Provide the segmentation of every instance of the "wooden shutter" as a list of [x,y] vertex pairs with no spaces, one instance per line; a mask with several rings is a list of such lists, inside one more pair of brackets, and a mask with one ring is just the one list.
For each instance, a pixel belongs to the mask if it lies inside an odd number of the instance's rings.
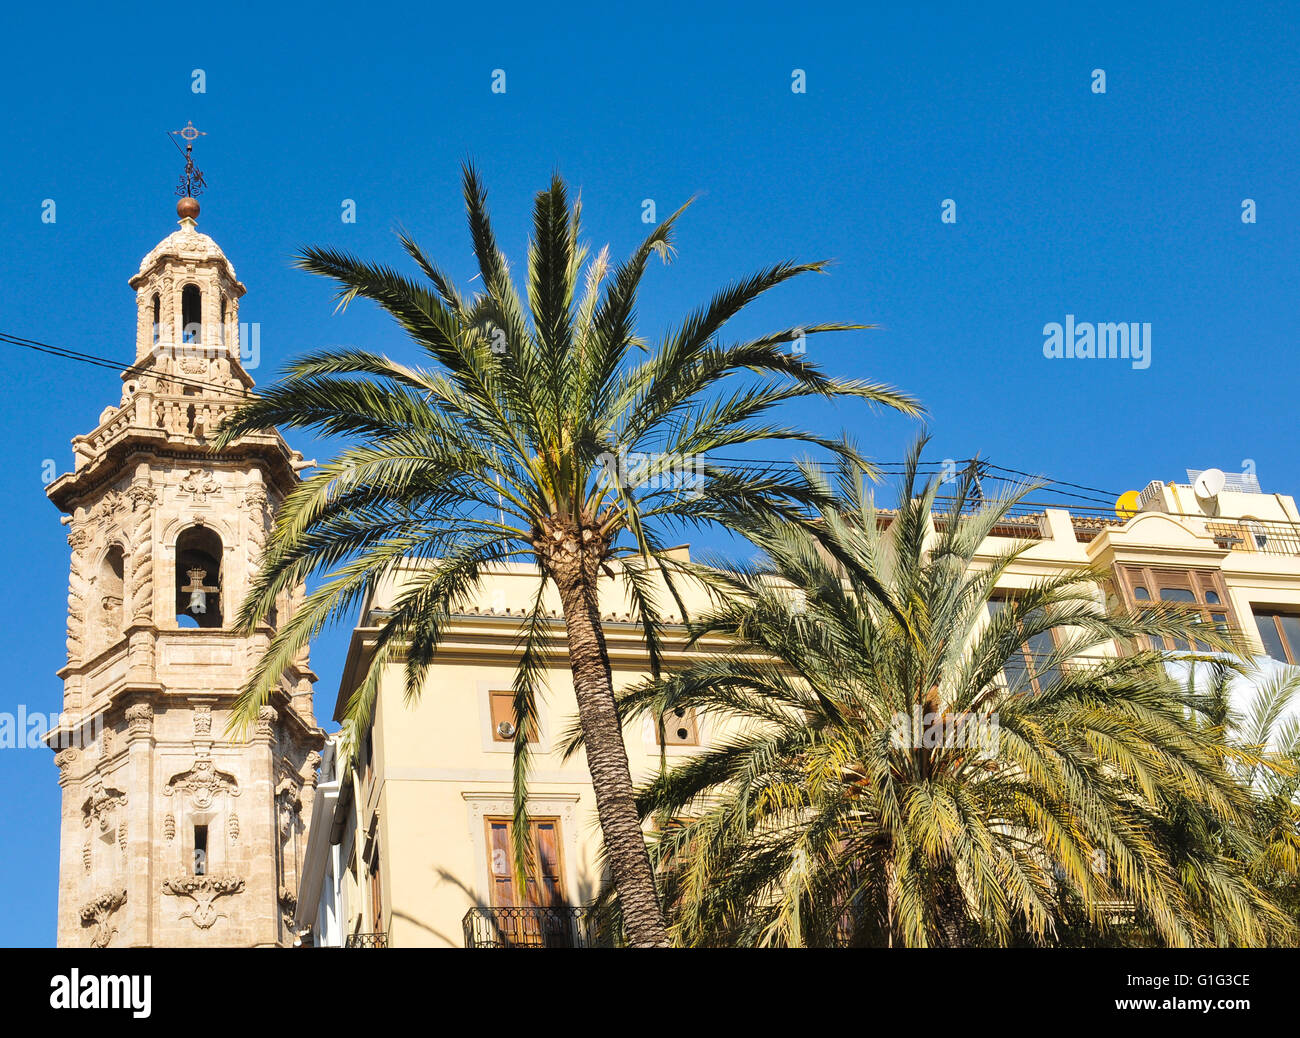
[[540,896],[540,904],[544,906],[555,906],[563,903],[560,869],[559,836],[558,822],[553,821],[538,821],[532,823],[535,840],[536,866],[538,885],[537,896]]
[[501,820],[488,820],[489,873],[492,885],[492,906],[497,907],[512,907],[516,904],[513,887],[511,860],[509,821]]
[[[694,708],[678,707],[665,712],[663,716],[663,725],[662,744],[671,746],[676,745],[693,746],[698,745],[698,730]],[[660,732],[656,729],[656,741],[660,741]]]
[[[513,743],[514,735],[502,735],[500,728],[501,723],[508,723],[512,729],[518,724],[513,704],[513,691],[494,691],[489,693],[490,705],[490,722],[492,730],[492,739],[496,742]],[[535,717],[529,727],[528,742],[535,743],[539,740]]]

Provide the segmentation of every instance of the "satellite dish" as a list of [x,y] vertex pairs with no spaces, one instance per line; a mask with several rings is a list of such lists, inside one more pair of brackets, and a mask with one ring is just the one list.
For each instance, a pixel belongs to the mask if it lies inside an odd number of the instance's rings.
[[1139,493],[1131,490],[1120,495],[1115,504],[1115,513],[1119,519],[1128,519],[1137,513],[1139,509]]
[[1194,493],[1200,500],[1213,500],[1224,489],[1226,478],[1222,470],[1214,468],[1202,471],[1197,477],[1194,484]]

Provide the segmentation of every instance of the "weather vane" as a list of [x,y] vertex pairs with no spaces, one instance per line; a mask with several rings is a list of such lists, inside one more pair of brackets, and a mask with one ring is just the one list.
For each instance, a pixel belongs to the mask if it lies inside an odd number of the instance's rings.
[[183,152],[186,162],[185,170],[181,176],[176,192],[182,198],[193,198],[202,192],[206,185],[202,172],[194,164],[192,155],[193,143],[198,136],[206,135],[206,131],[199,131],[193,126],[192,121],[187,121],[187,125],[180,130],[168,132],[179,151],[181,146],[174,140],[178,135],[187,142]]

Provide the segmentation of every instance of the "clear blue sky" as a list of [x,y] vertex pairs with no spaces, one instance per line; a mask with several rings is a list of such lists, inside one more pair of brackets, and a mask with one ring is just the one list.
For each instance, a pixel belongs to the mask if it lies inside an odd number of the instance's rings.
[[[467,279],[473,270],[458,194],[458,161],[472,155],[487,178],[503,242],[521,264],[530,197],[555,167],[582,192],[589,237],[624,255],[643,232],[641,200],[654,198],[661,216],[693,194],[701,197],[680,228],[678,261],[648,276],[641,319],[651,334],[727,280],[777,258],[835,258],[833,275],[787,286],[756,306],[737,333],[829,319],[878,323],[882,330],[811,342],[810,355],[835,373],[887,380],[919,396],[931,412],[932,457],[967,457],[978,450],[998,464],[1119,491],[1212,465],[1234,472],[1252,458],[1265,491],[1300,492],[1294,430],[1299,317],[1296,5],[1074,4],[1072,14],[1046,13],[1039,4],[885,8],[832,1],[824,4],[646,5],[306,5],[291,11],[274,4],[8,10],[0,17],[3,160],[0,164],[0,330],[130,361],[136,308],[126,281],[148,250],[173,228],[178,155],[163,134],[191,120],[206,132],[197,154],[210,182],[199,226],[223,246],[249,290],[240,317],[262,323],[262,382],[289,356],[325,344],[354,343],[410,357],[396,330],[363,305],[333,317],[328,285],[289,268],[294,247],[319,241],[399,263],[391,228],[401,221],[449,271]],[[0,711],[59,709],[68,548],[40,479],[46,458],[70,468],[70,437],[90,430],[121,389],[115,374],[0,345],[9,388],[0,419],[7,548],[0,556],[0,621],[8,675]],[[48,750],[0,751],[0,945],[54,942],[59,786]],[[1152,364],[1043,358],[1043,326],[1069,314],[1081,321],[1150,322]],[[900,458],[916,426],[896,418],[818,404],[790,416],[825,432],[847,428],[879,459]],[[343,636],[315,650],[321,713],[334,703]],[[357,223],[340,222],[342,199],[356,200]],[[1256,200],[1258,223],[1241,222],[1244,198]],[[793,69],[806,70],[807,93],[791,92]],[[957,223],[940,222],[942,200],[956,202]],[[1106,94],[1092,92],[1092,69],[1105,69]],[[206,94],[191,92],[193,69],[205,70]],[[56,200],[56,224],[40,220],[45,198]],[[506,93],[489,90],[496,68],[506,70]]]

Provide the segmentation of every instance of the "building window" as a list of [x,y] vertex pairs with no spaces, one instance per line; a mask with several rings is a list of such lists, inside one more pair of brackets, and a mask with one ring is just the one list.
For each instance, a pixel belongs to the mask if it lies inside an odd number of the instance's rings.
[[[490,721],[492,728],[492,738],[494,742],[514,743],[518,722],[513,703],[514,695],[512,691],[491,691],[489,695],[490,707]],[[528,742],[536,744],[539,740],[536,717],[531,720],[527,737]]]
[[217,628],[222,626],[221,564],[223,549],[219,536],[208,527],[194,527],[183,532],[178,539],[176,547],[176,620],[180,627]]
[[511,844],[512,820],[505,818],[487,818],[486,822],[492,907],[551,907],[565,904],[562,876],[560,825],[558,818],[529,819],[528,823],[533,862],[522,894],[517,890],[513,874],[513,854]]
[[[1120,566],[1116,569],[1128,603],[1138,608],[1153,601],[1182,605],[1191,614],[1225,632],[1229,627],[1231,616],[1224,587],[1220,575],[1214,570],[1168,569],[1153,567]],[[1193,651],[1197,647],[1185,639],[1165,637],[1157,648],[1180,651]]]
[[676,707],[665,712],[662,716],[662,733],[656,727],[655,736],[657,744],[669,746],[695,746],[699,745],[697,720],[694,709],[689,707]]
[[385,933],[381,879],[380,874],[380,855],[377,841],[372,840],[370,859],[368,865],[369,893],[371,906],[372,932],[377,933]]
[[197,876],[207,875],[208,837],[208,825],[194,825],[193,875]]
[[160,296],[155,292],[152,301],[152,341],[155,345],[159,342],[160,332],[160,320],[161,316],[160,307]]
[[[1027,687],[1035,693],[1039,693],[1053,686],[1059,678],[1059,670],[1047,663],[1056,646],[1054,632],[1049,630],[1026,635],[1018,650],[1010,655],[1003,670],[1003,676],[1008,689],[1012,691],[1022,690]],[[1008,598],[993,598],[988,601],[989,618],[995,617],[1009,605]],[[1017,624],[1023,634],[1025,621],[1019,620]]]
[[1273,659],[1290,664],[1300,663],[1300,613],[1283,611],[1275,608],[1255,606],[1252,611],[1266,654]]
[[193,284],[186,284],[182,290],[182,329],[183,343],[201,343],[202,320],[201,307],[201,293],[199,287]]

